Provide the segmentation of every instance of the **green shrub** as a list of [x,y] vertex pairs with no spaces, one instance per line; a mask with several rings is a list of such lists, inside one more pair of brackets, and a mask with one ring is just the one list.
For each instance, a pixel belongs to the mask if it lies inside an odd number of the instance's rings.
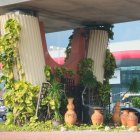
[[37,94],[39,90],[39,88],[37,85],[36,87],[29,83],[22,81],[15,81],[13,85],[13,89],[6,90],[5,94],[3,96],[5,102],[5,106],[6,106],[12,111],[7,114],[7,119],[6,124],[9,124],[14,123],[19,125],[23,125],[23,124],[28,122],[31,119],[29,118],[35,115],[35,111],[37,100],[36,101]]
[[140,97],[133,97],[131,101],[132,101],[132,105],[135,107],[140,108]]

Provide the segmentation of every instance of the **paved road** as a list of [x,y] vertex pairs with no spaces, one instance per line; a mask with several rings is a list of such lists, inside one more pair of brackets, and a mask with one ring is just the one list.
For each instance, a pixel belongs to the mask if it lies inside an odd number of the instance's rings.
[[64,132],[0,132],[0,140],[140,140],[140,132],[105,132],[87,131],[66,131]]

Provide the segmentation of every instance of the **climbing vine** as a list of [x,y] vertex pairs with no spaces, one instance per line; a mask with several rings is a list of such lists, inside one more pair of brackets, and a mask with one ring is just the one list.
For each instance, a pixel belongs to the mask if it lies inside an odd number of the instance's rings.
[[116,63],[114,58],[112,54],[108,48],[106,51],[106,54],[104,66],[104,78],[103,83],[102,83],[98,81],[97,80],[92,70],[93,68],[93,60],[89,58],[86,58],[80,61],[80,63],[78,65],[78,73],[80,77],[80,83],[85,87],[87,87],[94,90],[93,94],[97,97],[97,99],[95,104],[100,106],[105,107],[109,104],[110,97],[110,93],[111,87],[109,83],[109,79],[113,76],[115,68],[116,68]]
[[78,69],[77,73],[79,74],[80,78],[80,84],[86,87],[90,88],[94,88],[95,87],[97,82],[96,78],[93,73],[93,69],[92,71],[93,67],[93,60],[89,58],[84,58],[86,59],[81,60],[78,65]]
[[108,48],[107,50],[106,48],[106,53],[104,65],[104,79],[103,83],[98,82],[97,86],[98,84],[98,86],[97,90],[101,104],[102,107],[105,107],[109,104],[110,100],[110,95],[111,87],[109,83],[109,79],[111,79],[114,73],[116,66],[115,58],[114,57]]
[[4,80],[6,86],[5,87],[6,89],[11,88],[12,84],[14,81],[14,66],[16,66],[18,68],[16,76],[17,75],[18,77],[16,78],[21,79],[22,79],[24,74],[22,73],[21,72],[21,67],[19,55],[17,51],[17,41],[19,40],[20,30],[21,30],[20,26],[16,20],[10,19],[6,21],[5,28],[5,33],[4,35],[0,37],[0,61],[2,64],[2,73],[1,80]]
[[[115,27],[111,24],[95,24],[97,23],[90,25],[86,25],[85,29],[92,30],[90,29],[98,30],[102,30],[107,31],[108,34],[108,38],[112,40],[113,40],[114,32],[113,31],[113,27]],[[74,33],[72,33],[72,34],[69,38],[69,42],[67,47],[66,48],[65,52],[66,56],[65,59],[65,63],[67,61],[71,53],[72,46],[71,48],[71,46]]]
[[67,48],[66,46],[65,55],[66,53],[65,61],[66,63],[66,59],[67,61],[71,53],[71,46],[73,37],[73,33],[69,38],[69,42]]
[[110,100],[110,95],[111,87],[109,83],[109,79],[111,79],[114,73],[115,69],[117,66],[116,67],[116,62],[114,57],[108,48],[107,50],[106,48],[106,55],[104,65],[104,79],[103,84],[99,82],[98,83],[98,87],[99,85],[98,91],[99,97],[101,101],[101,105],[104,107],[105,107],[109,104]]
[[108,79],[109,81],[110,77],[111,79],[117,66],[116,65],[115,59],[113,55],[112,54],[109,49],[106,49],[106,56],[104,64],[104,77],[107,81]]
[[5,105],[11,110],[11,112],[7,114],[7,119],[6,124],[13,123],[13,122],[16,124],[21,125],[24,123],[29,121],[30,117],[32,117],[35,113],[35,104],[36,92],[37,94],[39,88],[32,85],[32,84],[25,81],[25,75],[22,69],[21,62],[18,50],[18,42],[20,38],[20,34],[21,28],[19,23],[14,19],[10,19],[6,21],[5,28],[5,34],[0,37],[0,61],[2,64],[2,73],[0,79],[0,81],[5,83],[5,92],[3,97],[5,101]]

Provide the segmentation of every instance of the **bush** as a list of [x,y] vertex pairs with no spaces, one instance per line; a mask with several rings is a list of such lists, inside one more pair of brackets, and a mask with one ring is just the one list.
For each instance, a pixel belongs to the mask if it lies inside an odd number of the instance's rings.
[[132,100],[132,105],[135,107],[140,108],[140,97],[133,97]]

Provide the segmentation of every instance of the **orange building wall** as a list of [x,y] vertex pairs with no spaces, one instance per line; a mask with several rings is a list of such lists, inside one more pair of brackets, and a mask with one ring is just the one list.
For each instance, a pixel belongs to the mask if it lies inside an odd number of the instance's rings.
[[[40,23],[40,28],[42,40],[42,44],[44,52],[45,62],[48,65],[52,68],[59,67],[63,67],[68,68],[73,70],[77,73],[77,65],[81,59],[85,58],[86,52],[86,38],[82,35],[86,32],[85,31],[84,29],[76,29],[74,32],[74,34],[72,42],[72,47],[71,54],[68,60],[62,65],[57,64],[52,58],[49,53],[47,47],[46,41],[44,28],[43,23]],[[75,80],[75,84],[78,84],[79,80],[78,75],[76,74],[74,78]]]

